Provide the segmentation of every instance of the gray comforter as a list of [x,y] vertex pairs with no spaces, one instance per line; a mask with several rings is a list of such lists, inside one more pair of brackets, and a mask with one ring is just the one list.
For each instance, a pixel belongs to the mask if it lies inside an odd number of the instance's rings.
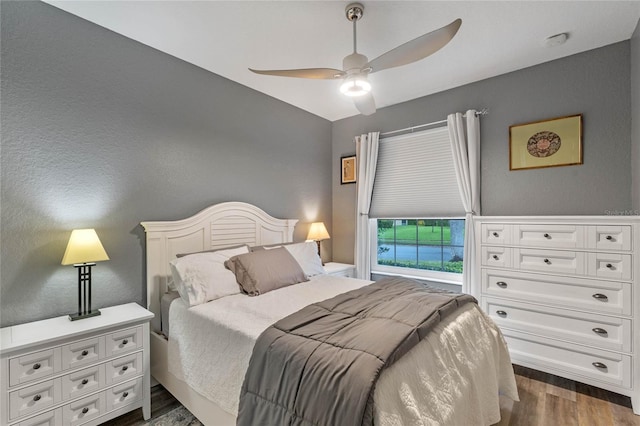
[[370,285],[309,306],[279,321],[263,332],[256,342],[241,391],[237,425],[309,425],[373,425],[373,398],[376,382],[382,370],[392,364],[425,337],[433,327],[463,304],[476,301],[471,295],[451,293],[429,287],[415,281],[402,278],[386,278]]

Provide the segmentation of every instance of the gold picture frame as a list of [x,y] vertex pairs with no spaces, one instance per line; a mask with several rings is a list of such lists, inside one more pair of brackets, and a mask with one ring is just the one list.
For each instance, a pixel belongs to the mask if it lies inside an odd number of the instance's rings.
[[341,184],[345,184],[356,183],[356,155],[351,155],[342,157],[341,158]]
[[583,164],[582,135],[582,114],[573,115],[509,126],[509,170],[518,170]]

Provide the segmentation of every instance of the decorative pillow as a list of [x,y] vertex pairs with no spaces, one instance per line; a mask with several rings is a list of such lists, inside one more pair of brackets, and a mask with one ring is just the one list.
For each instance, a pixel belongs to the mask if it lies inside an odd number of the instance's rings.
[[230,257],[249,252],[247,245],[232,249],[226,249],[193,254],[172,260],[170,265],[175,286],[183,300],[191,307],[229,295],[241,293],[233,273],[225,268],[224,264]]
[[313,241],[299,243],[287,244],[279,246],[261,246],[262,249],[270,250],[279,247],[284,247],[294,258],[297,261],[307,277],[324,274],[327,273],[317,252],[317,243]]
[[268,250],[261,250],[232,257],[225,264],[235,275],[236,280],[244,292],[251,296],[256,296],[273,290],[302,282],[308,281],[303,271],[298,263],[288,251],[281,247]]

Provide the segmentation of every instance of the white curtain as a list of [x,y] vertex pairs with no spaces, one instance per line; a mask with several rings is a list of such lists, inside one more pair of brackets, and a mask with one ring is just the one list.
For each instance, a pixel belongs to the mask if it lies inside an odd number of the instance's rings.
[[371,225],[369,218],[369,213],[376,170],[379,142],[379,132],[370,132],[370,133],[355,137],[356,146],[357,164],[358,169],[356,182],[357,190],[355,255],[356,277],[362,279],[370,280],[371,270]]
[[474,110],[468,110],[464,115],[460,113],[450,114],[447,120],[458,186],[465,211],[465,231],[463,269],[463,282],[462,291],[466,293],[478,294],[475,288],[475,283],[472,283],[476,252],[475,251],[474,216],[480,214],[480,135],[479,118]]

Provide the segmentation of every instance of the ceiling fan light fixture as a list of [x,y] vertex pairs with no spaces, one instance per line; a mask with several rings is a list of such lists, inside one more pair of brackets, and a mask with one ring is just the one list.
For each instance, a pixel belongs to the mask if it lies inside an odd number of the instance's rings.
[[340,87],[340,92],[345,95],[351,97],[357,97],[365,95],[371,91],[371,85],[365,77],[359,76],[352,77],[348,77]]

